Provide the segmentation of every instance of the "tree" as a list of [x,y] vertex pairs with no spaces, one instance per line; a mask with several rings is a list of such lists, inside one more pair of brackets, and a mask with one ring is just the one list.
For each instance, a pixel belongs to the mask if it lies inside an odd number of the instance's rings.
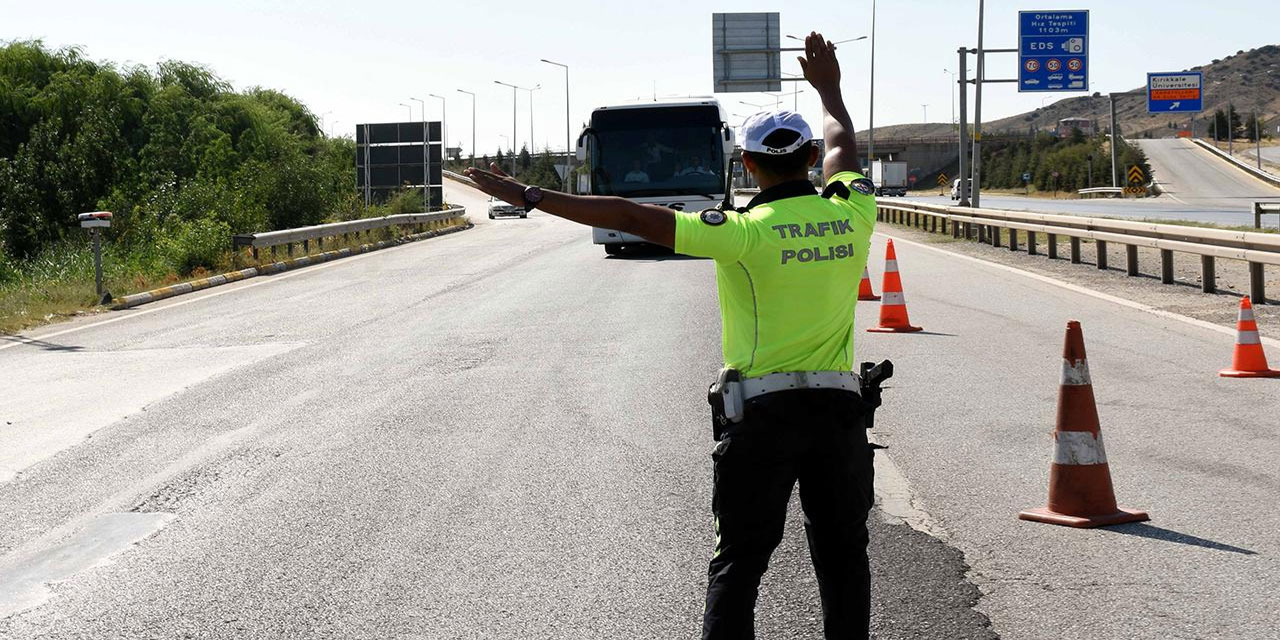
[[1252,142],[1257,140],[1266,124],[1258,117],[1256,112],[1251,112],[1244,126],[1243,134],[1245,138]]
[[526,171],[529,169],[531,162],[531,155],[527,146],[523,145],[522,146],[517,159],[517,165],[520,171]]

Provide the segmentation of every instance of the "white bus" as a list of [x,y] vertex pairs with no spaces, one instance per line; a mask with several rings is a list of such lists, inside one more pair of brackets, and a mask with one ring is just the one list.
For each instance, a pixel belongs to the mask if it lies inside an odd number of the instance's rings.
[[[578,139],[576,157],[588,167],[585,193],[623,197],[637,202],[657,204],[679,210],[699,211],[716,206],[726,198],[726,176],[735,145],[733,130],[726,124],[727,114],[713,97],[654,100],[594,109],[589,125]],[[593,228],[593,243],[604,245],[606,253],[614,255],[627,245],[645,244],[643,238],[611,229]]]

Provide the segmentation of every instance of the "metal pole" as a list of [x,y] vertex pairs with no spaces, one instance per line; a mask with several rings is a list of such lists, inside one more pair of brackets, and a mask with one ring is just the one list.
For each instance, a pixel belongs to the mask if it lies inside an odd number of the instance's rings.
[[513,124],[512,135],[510,143],[511,147],[510,170],[510,174],[514,177],[516,171],[514,146],[517,140],[516,136],[517,128],[517,119],[518,87],[514,85],[495,80],[496,84],[512,88],[513,92]]
[[566,161],[565,174],[562,181],[562,191],[566,193],[572,193],[570,186],[571,185],[570,176],[575,157],[574,151],[571,147],[570,106],[569,73],[569,67],[564,64],[555,62],[545,59],[541,59],[542,62],[564,68],[565,78],[565,97],[566,141],[565,154],[566,152]]
[[982,161],[981,150],[982,95],[985,76],[984,29],[984,22],[985,4],[984,0],[979,0],[979,7],[975,78],[974,125],[972,148],[972,174],[971,201],[974,208],[980,207],[981,177],[981,165]]
[[959,182],[959,199],[958,206],[970,207],[969,194],[969,183],[966,158],[969,146],[967,116],[967,50],[961,46],[958,50],[959,64],[959,126],[958,130],[959,138],[959,165],[957,174]]
[[1116,93],[1109,93],[1109,102],[1111,126],[1111,167],[1112,187],[1118,187],[1119,183],[1117,167],[1117,150],[1119,142],[1119,132],[1117,128],[1115,101]]
[[101,254],[100,227],[99,228],[92,228],[92,234],[95,269],[95,282],[98,304],[102,304],[105,300],[105,293],[103,281],[103,276]]
[[430,203],[428,187],[428,176],[429,146],[428,141],[429,133],[425,115],[425,101],[410,97],[411,101],[416,101],[420,103],[421,113],[422,113],[423,145],[422,167],[423,171],[423,185],[422,190],[424,211],[430,211]]
[[874,158],[874,110],[875,46],[876,22],[876,1],[872,0],[872,12],[871,21],[872,25],[871,34],[870,59],[870,79],[869,102],[868,145],[868,159],[866,171],[872,171],[872,162]]
[[1228,151],[1229,155],[1233,155],[1234,125],[1234,120],[1233,105],[1229,102],[1227,113],[1228,129],[1227,133],[1228,143]]
[[471,123],[472,135],[471,137],[472,141],[471,154],[473,167],[475,164],[475,159],[477,156],[477,152],[475,140],[475,94],[469,91],[457,89],[458,92],[466,94],[471,97],[472,105],[472,119]]
[[1257,163],[1257,167],[1260,171],[1262,168],[1262,161],[1260,151],[1260,125],[1258,116],[1256,111],[1252,114],[1255,120],[1255,154]]
[[922,104],[923,115],[923,119],[922,122],[926,123],[928,122],[927,115],[927,109],[928,105],[926,104]]

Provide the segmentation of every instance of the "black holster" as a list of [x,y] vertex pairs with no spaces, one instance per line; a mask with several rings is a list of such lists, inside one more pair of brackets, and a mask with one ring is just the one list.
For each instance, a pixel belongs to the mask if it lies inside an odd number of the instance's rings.
[[881,384],[886,380],[892,377],[894,371],[892,362],[887,359],[878,364],[866,362],[860,364],[860,391],[861,397],[867,408],[864,427],[869,430],[873,428],[875,410],[881,405]]
[[[732,422],[742,421],[741,409],[738,405],[736,415],[732,415],[726,409],[726,402],[736,402],[741,405],[741,375],[738,370],[730,368],[724,368],[720,372],[715,382],[708,387],[708,402],[712,409],[712,418],[713,438],[716,442],[721,440],[728,425]],[[735,386],[739,387],[734,394],[730,392],[730,388]]]

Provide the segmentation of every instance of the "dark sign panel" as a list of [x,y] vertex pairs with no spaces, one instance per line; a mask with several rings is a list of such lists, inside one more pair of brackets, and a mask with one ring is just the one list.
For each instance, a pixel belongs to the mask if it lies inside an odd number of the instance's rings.
[[403,189],[423,189],[429,209],[443,205],[442,172],[443,144],[441,122],[404,122],[400,123],[375,123],[356,125],[356,152],[357,186],[364,194],[367,203],[384,201],[397,191]]

